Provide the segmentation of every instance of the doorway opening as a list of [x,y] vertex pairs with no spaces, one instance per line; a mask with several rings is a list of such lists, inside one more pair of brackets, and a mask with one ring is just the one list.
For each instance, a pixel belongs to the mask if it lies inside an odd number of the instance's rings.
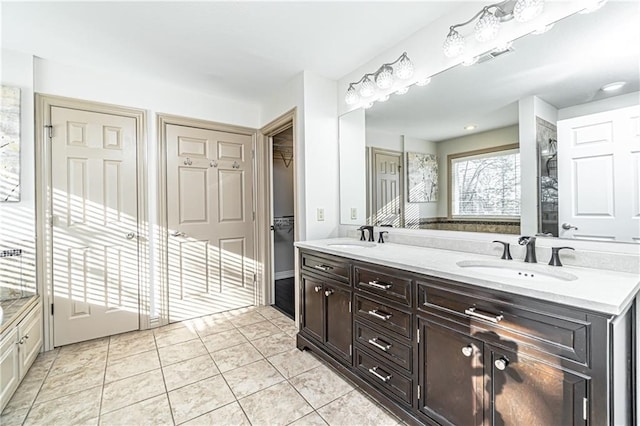
[[284,313],[293,318],[295,313],[295,257],[294,242],[295,238],[294,189],[294,170],[293,163],[294,159],[293,126],[289,126],[270,137],[271,145],[270,154],[271,174],[271,212],[272,222],[270,226],[272,233],[272,255],[274,300],[274,306]]

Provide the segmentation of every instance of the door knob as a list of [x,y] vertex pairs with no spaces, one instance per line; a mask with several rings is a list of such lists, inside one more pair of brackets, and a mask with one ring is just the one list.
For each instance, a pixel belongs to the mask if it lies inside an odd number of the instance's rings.
[[184,232],[176,231],[170,234],[170,235],[174,237],[186,237],[186,234]]
[[461,349],[462,352],[465,357],[470,357],[473,353],[473,348],[471,345],[467,345]]
[[315,286],[314,289],[316,293],[320,292],[322,288],[321,286]]
[[126,234],[126,239],[131,240],[135,238],[136,234],[134,232],[130,232]]
[[578,230],[578,227],[576,226],[574,226],[568,223],[564,223],[561,225],[563,230],[569,230],[573,229]]
[[502,371],[505,370],[509,363],[509,360],[505,357],[501,357],[494,362],[494,364],[497,369]]
[[334,293],[334,290],[330,289],[329,289],[325,291],[325,296],[329,296]]

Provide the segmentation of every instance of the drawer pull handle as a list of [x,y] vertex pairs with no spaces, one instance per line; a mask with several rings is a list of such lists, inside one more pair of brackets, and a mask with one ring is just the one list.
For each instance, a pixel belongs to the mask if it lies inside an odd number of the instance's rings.
[[315,292],[317,293],[321,291],[322,290],[322,286],[315,286],[314,289]]
[[[368,340],[368,344],[369,343],[374,346],[385,352],[389,350],[392,346],[392,344],[388,344],[385,342],[377,338],[373,338]],[[377,342],[383,342],[383,344],[379,343]]]
[[379,379],[383,382],[385,383],[389,381],[392,377],[392,374],[382,375],[376,371],[378,371],[378,367],[377,366],[369,369],[368,371]]
[[475,307],[470,307],[464,311],[467,315],[488,321],[498,324],[496,323],[498,323],[505,318],[502,314],[498,315],[494,315],[480,312],[481,311],[477,311]]
[[392,316],[393,315],[382,312],[381,312],[377,310],[372,310],[368,311],[368,314],[376,318],[386,321],[392,317]]
[[368,284],[369,286],[380,289],[385,290],[387,290],[393,286],[390,284],[384,283],[377,280],[373,280],[375,281],[369,281]]
[[333,267],[326,265],[322,264],[321,264],[314,265],[314,268],[317,269],[324,271],[326,271],[325,272],[330,270],[334,268]]

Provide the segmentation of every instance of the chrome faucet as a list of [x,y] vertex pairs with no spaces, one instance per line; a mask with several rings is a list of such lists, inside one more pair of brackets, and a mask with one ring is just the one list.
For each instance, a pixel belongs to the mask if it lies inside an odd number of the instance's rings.
[[361,231],[361,236],[360,240],[365,242],[365,229],[368,233],[368,241],[372,242],[376,241],[374,239],[374,227],[372,226],[368,226],[364,225],[366,226],[362,226],[357,230]]
[[536,237],[528,236],[523,236],[518,239],[518,244],[526,246],[526,254],[524,262],[531,263],[537,263],[535,247],[535,243]]

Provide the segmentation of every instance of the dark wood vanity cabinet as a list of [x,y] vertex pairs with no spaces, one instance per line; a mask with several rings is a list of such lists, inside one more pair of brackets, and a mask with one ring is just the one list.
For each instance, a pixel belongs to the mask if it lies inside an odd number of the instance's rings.
[[393,412],[409,423],[443,425],[634,425],[637,419],[634,408],[636,363],[635,359],[636,307],[632,303],[623,314],[615,317],[559,304],[357,261],[301,250],[301,330],[298,336],[298,347],[311,349],[346,374]]

